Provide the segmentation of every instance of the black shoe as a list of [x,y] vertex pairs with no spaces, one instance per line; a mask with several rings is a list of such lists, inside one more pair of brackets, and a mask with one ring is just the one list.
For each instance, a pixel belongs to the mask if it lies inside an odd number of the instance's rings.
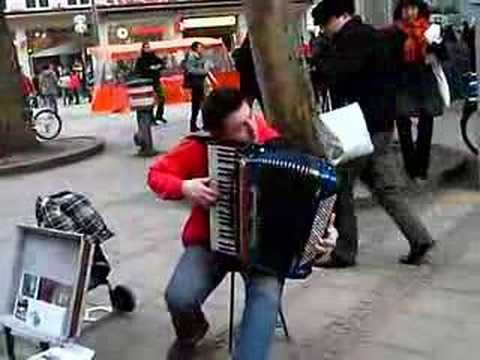
[[429,251],[435,247],[436,243],[437,242],[433,241],[431,243],[416,245],[410,250],[409,254],[404,256],[400,257],[399,262],[406,265],[421,265]]
[[166,360],[189,360],[194,358],[195,347],[191,345],[185,344],[178,340],[176,340],[171,346],[168,351],[166,358]]
[[336,256],[334,252],[330,252],[332,253],[327,254],[319,259],[316,259],[313,266],[315,267],[328,269],[331,268],[346,268],[355,266],[356,264],[355,260],[353,260],[347,261],[337,256]]
[[204,320],[199,323],[197,330],[196,328],[194,333],[192,337],[186,338],[180,338],[175,341],[170,348],[167,355],[167,360],[186,360],[193,359],[194,354],[196,345],[204,338],[208,331],[209,327],[208,321]]
[[159,118],[160,122],[162,122],[164,124],[168,124],[168,122],[165,118],[161,118],[160,120]]

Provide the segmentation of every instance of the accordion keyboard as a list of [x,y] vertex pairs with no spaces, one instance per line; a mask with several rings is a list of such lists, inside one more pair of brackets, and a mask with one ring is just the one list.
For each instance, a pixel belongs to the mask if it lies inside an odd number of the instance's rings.
[[238,157],[237,150],[233,147],[222,145],[209,145],[208,150],[209,154],[209,176],[216,186],[219,193],[219,198],[215,206],[210,211],[210,233],[212,250],[225,254],[234,256],[238,255],[238,236],[239,226],[238,224],[239,218],[236,213],[236,196],[238,196],[238,186],[236,180],[236,176],[238,164]]

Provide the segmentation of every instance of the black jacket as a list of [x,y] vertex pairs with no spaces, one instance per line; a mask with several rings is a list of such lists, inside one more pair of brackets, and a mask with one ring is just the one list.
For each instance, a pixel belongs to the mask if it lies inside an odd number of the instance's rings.
[[350,21],[333,37],[331,46],[322,53],[317,53],[313,60],[317,74],[317,81],[324,82],[330,89],[334,108],[357,102],[361,105],[370,133],[393,131],[393,126],[395,115],[395,82],[391,56],[385,39],[379,31],[355,18]]
[[138,59],[135,66],[135,72],[139,77],[146,78],[153,80],[156,85],[161,78],[161,72],[165,69],[166,65],[164,60],[158,57],[153,53],[149,53],[143,52],[141,56]]
[[251,98],[258,99],[262,99],[261,91],[257,80],[254,61],[251,51],[251,47],[249,38],[247,37],[239,48],[234,51],[232,55],[235,63],[235,67],[238,72],[240,76],[240,89],[244,96]]

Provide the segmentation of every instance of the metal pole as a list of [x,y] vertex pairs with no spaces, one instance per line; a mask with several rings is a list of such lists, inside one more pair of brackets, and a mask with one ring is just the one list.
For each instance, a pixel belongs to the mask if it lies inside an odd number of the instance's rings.
[[99,20],[98,13],[96,5],[96,0],[91,0],[91,14],[93,33],[94,37],[96,40],[98,45],[99,41],[99,29],[98,31],[99,24]]

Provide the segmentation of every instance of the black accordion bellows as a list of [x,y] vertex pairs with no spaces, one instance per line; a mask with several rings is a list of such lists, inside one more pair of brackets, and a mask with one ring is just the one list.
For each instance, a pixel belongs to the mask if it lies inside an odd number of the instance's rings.
[[[220,145],[218,152],[214,155],[215,144],[209,151],[210,161],[213,157],[218,166],[210,164],[211,176],[221,184],[219,205],[211,213],[212,249],[222,252],[227,248],[226,254],[237,253],[243,263],[257,271],[280,276],[284,276],[291,271],[296,259],[301,257],[311,233],[314,220],[318,210],[320,201],[334,195],[337,189],[337,179],[335,169],[323,160],[304,153],[287,148],[279,144],[262,145],[252,145],[238,149],[231,153]],[[232,245],[230,251],[228,248],[230,240]],[[216,224],[223,229],[215,229]]]

